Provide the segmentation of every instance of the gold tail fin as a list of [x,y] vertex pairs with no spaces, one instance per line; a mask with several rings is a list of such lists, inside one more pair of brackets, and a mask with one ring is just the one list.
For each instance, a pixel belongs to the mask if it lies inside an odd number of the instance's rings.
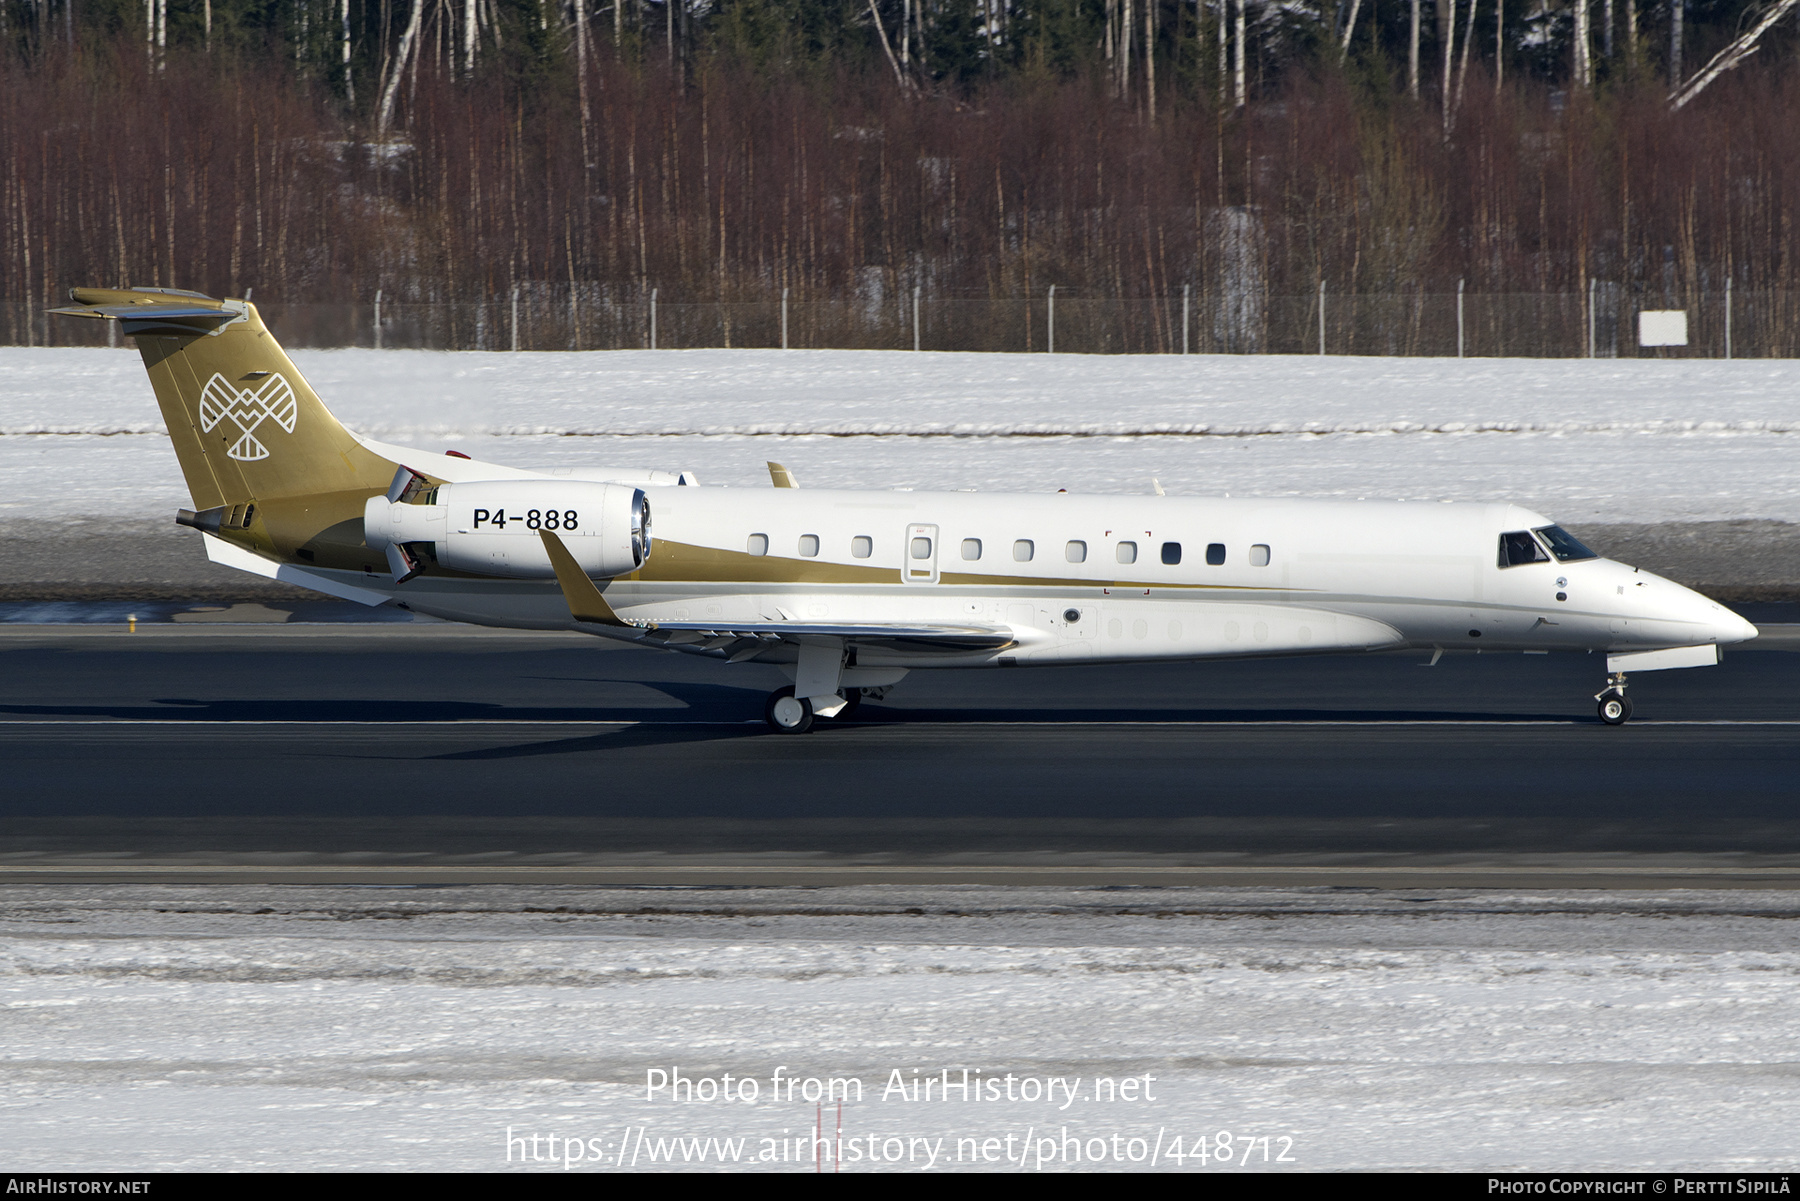
[[238,300],[216,300],[197,293],[158,289],[73,289],[71,307],[53,310],[64,315],[120,320],[126,335],[135,337],[197,510],[300,496],[348,492],[377,493],[389,487],[396,465],[361,446],[328,410],[265,327],[254,305]]

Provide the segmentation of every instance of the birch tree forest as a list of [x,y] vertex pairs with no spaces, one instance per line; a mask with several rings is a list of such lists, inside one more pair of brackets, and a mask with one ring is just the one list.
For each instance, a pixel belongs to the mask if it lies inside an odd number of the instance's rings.
[[915,292],[934,299],[1133,298],[1254,292],[1267,297],[1415,293],[1590,293],[1597,282],[1646,294],[1800,290],[1800,62],[1800,0],[348,0],[0,0],[0,300],[43,306],[76,284],[157,284],[294,304],[502,302],[520,287],[637,302],[655,289],[665,303],[763,301],[787,291],[795,302],[893,305]]

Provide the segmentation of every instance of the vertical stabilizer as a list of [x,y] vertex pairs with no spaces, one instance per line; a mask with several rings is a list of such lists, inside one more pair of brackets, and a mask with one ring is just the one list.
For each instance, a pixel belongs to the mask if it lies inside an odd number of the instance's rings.
[[74,306],[54,311],[65,315],[119,320],[126,336],[135,337],[197,510],[298,496],[345,492],[379,493],[388,486],[396,466],[363,447],[328,410],[265,327],[254,305],[238,300],[217,300],[195,293],[155,289],[73,289]]

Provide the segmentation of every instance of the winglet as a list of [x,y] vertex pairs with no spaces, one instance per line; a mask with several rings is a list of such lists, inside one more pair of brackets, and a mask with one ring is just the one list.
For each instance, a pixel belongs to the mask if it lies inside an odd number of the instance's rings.
[[637,628],[620,619],[590,578],[583,571],[556,533],[540,528],[540,535],[571,613],[576,621],[625,628]]
[[799,486],[796,479],[791,471],[780,463],[770,461],[766,463],[774,488],[798,489]]

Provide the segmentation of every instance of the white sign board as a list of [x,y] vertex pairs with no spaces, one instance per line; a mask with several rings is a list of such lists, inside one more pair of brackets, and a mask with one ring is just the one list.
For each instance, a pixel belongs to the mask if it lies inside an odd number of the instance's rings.
[[1683,310],[1645,310],[1639,312],[1639,346],[1644,347],[1667,346],[1684,346],[1688,345],[1687,328],[1687,313]]

